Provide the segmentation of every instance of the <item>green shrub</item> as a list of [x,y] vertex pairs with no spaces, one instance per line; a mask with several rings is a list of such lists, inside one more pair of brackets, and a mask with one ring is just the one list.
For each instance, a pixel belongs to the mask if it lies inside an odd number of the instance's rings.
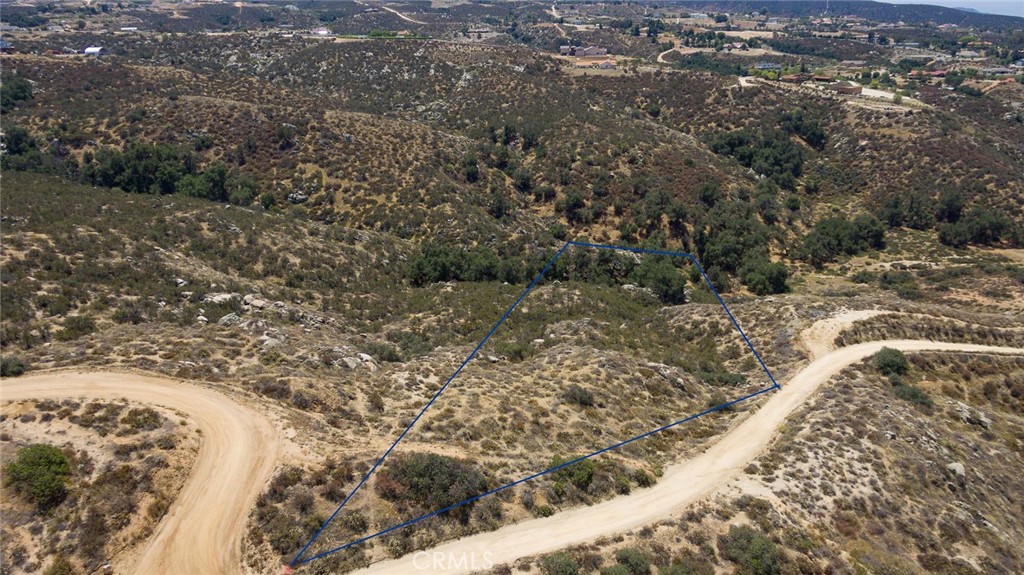
[[873,356],[872,362],[875,368],[885,375],[890,377],[904,375],[909,371],[910,365],[906,355],[901,351],[886,347],[884,347]]
[[631,575],[630,569],[625,565],[617,564],[609,567],[605,567],[600,569],[600,575]]
[[403,361],[398,351],[393,345],[386,343],[369,342],[363,346],[366,352],[378,361],[387,362],[398,362]]
[[134,431],[152,430],[161,426],[165,419],[155,410],[146,406],[145,408],[133,408],[121,419],[121,423]]
[[784,561],[783,555],[774,542],[752,528],[745,526],[732,526],[728,534],[720,535],[718,539],[718,547],[723,556],[730,561],[737,564],[737,573],[741,575],[775,575],[781,573]]
[[[414,453],[393,456],[378,474],[376,488],[379,495],[388,500],[407,503],[424,510],[438,510],[462,501],[486,491],[488,484],[486,477],[470,462],[432,453]],[[460,519],[467,520],[471,504],[450,511]]]
[[616,561],[621,565],[627,567],[627,573],[633,575],[649,575],[651,570],[651,558],[646,554],[636,549],[630,548],[625,548],[617,551],[615,554]]
[[17,492],[25,496],[41,510],[46,511],[60,504],[67,495],[66,484],[70,471],[66,457],[60,449],[51,445],[38,444],[19,449],[15,460],[6,466],[7,483]]
[[0,376],[5,377],[14,377],[22,375],[26,370],[26,366],[23,360],[16,356],[2,356],[0,359]]
[[540,563],[541,572],[545,575],[579,575],[580,571],[580,566],[576,559],[564,552],[560,552],[544,557]]
[[594,398],[593,393],[573,383],[567,390],[562,397],[568,402],[573,403],[583,407],[589,407],[594,405]]
[[[558,483],[568,484],[572,485],[581,491],[586,492],[592,482],[594,474],[594,462],[590,459],[585,459],[559,469],[552,474],[553,479]],[[552,459],[550,467],[556,467],[570,461],[559,456],[556,456]]]
[[915,386],[904,384],[898,384],[893,387],[894,394],[901,399],[908,401],[916,405],[930,410],[934,405],[932,400],[926,392]]
[[56,338],[61,341],[71,341],[96,331],[96,324],[93,318],[86,316],[70,316],[65,319],[63,329],[54,334]]

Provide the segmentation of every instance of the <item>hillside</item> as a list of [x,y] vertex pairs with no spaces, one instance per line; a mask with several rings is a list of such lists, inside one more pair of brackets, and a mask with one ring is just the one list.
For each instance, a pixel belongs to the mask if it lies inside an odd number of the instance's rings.
[[[295,3],[5,7],[4,20],[21,22],[2,58],[0,333],[4,390],[15,389],[23,372],[56,379],[68,370],[153,377],[170,390],[184,383],[266,417],[279,433],[230,513],[237,548],[195,562],[253,573],[279,573],[412,421],[416,426],[309,551],[317,554],[771,385],[736,324],[781,384],[805,372],[825,349],[898,339],[1024,348],[1024,78],[984,71],[981,64],[906,64],[904,49],[810,22],[825,3],[761,2],[701,4],[709,10],[752,12],[725,18],[683,18],[684,5],[501,3],[364,3],[314,1]],[[770,573],[1014,573],[1022,564],[1014,471],[1021,466],[1018,356],[914,352],[894,373],[859,358],[765,436],[742,476],[659,523],[492,569],[494,575],[747,573],[763,559]],[[213,410],[200,421],[141,400],[30,399],[1,406],[0,463],[4,471],[3,573],[91,573],[109,559],[118,569],[146,557],[177,493],[191,493],[187,470],[201,460]],[[301,567],[313,573],[346,572],[460,539],[575,512],[681,480],[669,470],[705,452],[760,413],[769,396],[758,397]],[[936,28],[952,11],[851,1],[829,6],[878,21],[905,19],[907,39],[927,38],[929,56],[975,48],[991,67],[1010,65],[1017,56],[1014,21],[960,12],[963,33]],[[420,420],[415,419],[556,253],[563,254]],[[566,246],[571,240],[693,253],[707,276],[686,259]],[[562,44],[607,46],[612,53],[586,60],[557,54]],[[45,498],[19,470],[46,467]],[[70,52],[86,46],[105,47],[102,57]]]

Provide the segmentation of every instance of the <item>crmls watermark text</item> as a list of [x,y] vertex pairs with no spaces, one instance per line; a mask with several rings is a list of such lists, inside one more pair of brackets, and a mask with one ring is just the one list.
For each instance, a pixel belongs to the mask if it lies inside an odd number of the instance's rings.
[[465,553],[420,551],[414,555],[413,560],[414,567],[419,570],[450,571],[473,571],[490,569],[493,565],[491,552],[477,553],[473,552]]

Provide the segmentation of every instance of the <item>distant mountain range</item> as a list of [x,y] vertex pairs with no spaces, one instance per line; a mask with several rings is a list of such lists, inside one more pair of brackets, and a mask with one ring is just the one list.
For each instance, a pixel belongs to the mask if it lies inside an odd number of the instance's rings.
[[1001,30],[1024,28],[1024,18],[1011,16],[982,13],[972,8],[953,8],[921,4],[891,4],[862,0],[839,1],[829,0],[739,0],[713,1],[683,0],[677,3],[705,11],[746,12],[767,9],[771,14],[789,17],[835,16],[842,15],[857,16],[880,22],[905,22],[909,24],[955,24],[959,26]]

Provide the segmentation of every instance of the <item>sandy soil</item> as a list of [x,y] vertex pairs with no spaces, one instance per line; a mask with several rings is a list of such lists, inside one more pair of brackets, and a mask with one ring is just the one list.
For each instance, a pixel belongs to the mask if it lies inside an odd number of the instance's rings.
[[886,346],[906,351],[955,351],[985,353],[1024,354],[1024,349],[915,340],[891,340],[859,344],[824,353],[795,376],[778,391],[772,393],[760,409],[728,432],[715,444],[699,456],[668,468],[656,486],[589,507],[567,511],[548,518],[529,520],[488,533],[472,536],[432,548],[427,556],[417,552],[354,572],[360,575],[398,575],[438,573],[454,575],[472,572],[465,565],[510,563],[521,557],[543,554],[642,526],[665,518],[691,504],[716,492],[738,476],[743,468],[766,448],[779,425],[819,387],[845,368],[866,358]]
[[53,372],[34,376],[3,380],[0,391],[3,401],[74,398],[115,400],[120,399],[158,405],[186,413],[197,424],[202,435],[199,451],[189,477],[176,500],[152,536],[134,557],[118,557],[114,563],[115,573],[218,574],[241,573],[241,542],[249,510],[271,476],[279,457],[281,442],[274,428],[265,416],[214,391],[191,384],[167,379],[122,373],[95,373]]

